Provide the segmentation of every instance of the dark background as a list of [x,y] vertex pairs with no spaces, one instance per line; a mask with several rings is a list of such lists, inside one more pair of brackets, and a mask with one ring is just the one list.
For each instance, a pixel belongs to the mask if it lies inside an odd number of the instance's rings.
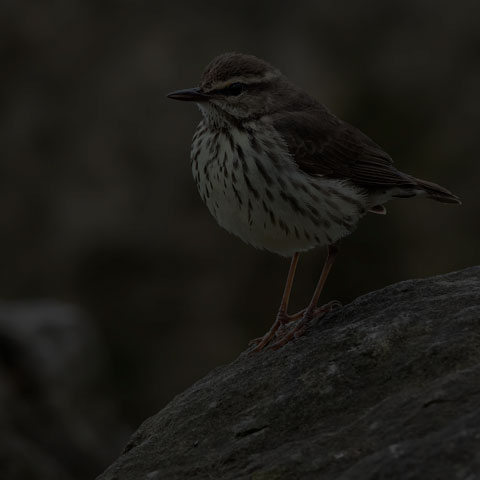
[[[219,228],[199,198],[190,173],[190,142],[201,113],[192,105],[166,100],[169,91],[196,85],[204,67],[216,54],[233,50],[264,57],[345,120],[359,127],[390,153],[399,169],[444,185],[462,198],[462,207],[441,205],[424,199],[399,200],[389,204],[387,217],[368,215],[353,236],[347,239],[324,292],[324,301],[335,298],[345,303],[364,293],[404,279],[439,274],[478,263],[480,161],[478,151],[480,117],[479,6],[478,1],[378,0],[367,2],[328,1],[284,2],[190,2],[61,0],[48,2],[3,1],[0,6],[0,53],[1,57],[0,130],[1,147],[0,206],[1,237],[0,296],[3,300],[27,302],[46,298],[74,304],[86,312],[98,331],[104,349],[107,367],[102,382],[122,423],[130,430],[215,366],[233,360],[246,346],[249,339],[263,334],[275,317],[289,261],[251,248]],[[301,256],[291,309],[303,307],[312,293],[325,253],[319,250]]]

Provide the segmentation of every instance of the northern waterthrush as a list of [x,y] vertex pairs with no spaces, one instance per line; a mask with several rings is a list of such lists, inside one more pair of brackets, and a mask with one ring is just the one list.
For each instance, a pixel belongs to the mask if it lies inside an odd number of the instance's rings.
[[[204,70],[199,87],[169,93],[168,98],[197,103],[203,115],[193,138],[191,157],[193,175],[203,201],[221,226],[253,246],[292,258],[283,296],[276,320],[269,331],[261,339],[256,339],[253,351],[259,351],[268,345],[275,349],[302,334],[310,321],[330,310],[337,302],[331,302],[318,309],[317,304],[323,287],[338,250],[338,240],[353,232],[360,218],[369,213],[386,214],[384,204],[394,197],[411,197],[422,194],[441,202],[459,204],[459,199],[446,189],[432,182],[421,180],[397,170],[388,154],[361,131],[336,117],[323,105],[289,81],[281,72],[266,62],[251,55],[227,53],[215,58]],[[327,246],[328,254],[312,300],[306,308],[297,314],[289,316],[287,308],[299,253],[318,246]],[[285,324],[298,321],[289,331],[285,331]]]

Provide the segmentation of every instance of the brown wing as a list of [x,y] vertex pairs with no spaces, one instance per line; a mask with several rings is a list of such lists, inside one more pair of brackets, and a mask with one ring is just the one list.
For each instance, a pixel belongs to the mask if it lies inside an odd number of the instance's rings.
[[305,111],[280,113],[273,120],[273,125],[286,141],[289,150],[301,170],[312,175],[321,175],[333,178],[346,179],[363,188],[369,189],[401,187],[407,187],[417,185],[412,178],[396,169],[390,156],[368,137],[356,128],[340,120],[325,109],[316,107]]

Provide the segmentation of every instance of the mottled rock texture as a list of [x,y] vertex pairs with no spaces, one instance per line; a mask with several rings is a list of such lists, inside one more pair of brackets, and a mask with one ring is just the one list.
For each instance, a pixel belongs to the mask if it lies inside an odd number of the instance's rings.
[[243,354],[231,364],[216,369],[179,396],[157,414],[146,421],[131,439],[119,459],[100,476],[101,480],[194,479],[340,479],[344,480],[379,479],[480,479],[480,266],[427,279],[405,281],[366,295],[331,313],[311,328],[305,336],[279,350],[250,355]]

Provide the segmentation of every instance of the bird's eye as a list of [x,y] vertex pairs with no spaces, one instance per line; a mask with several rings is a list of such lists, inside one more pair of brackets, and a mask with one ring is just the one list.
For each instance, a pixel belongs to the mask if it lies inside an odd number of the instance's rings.
[[235,82],[228,86],[221,89],[216,89],[211,91],[210,93],[213,94],[217,94],[227,96],[237,96],[241,94],[245,89],[246,91],[247,85],[239,82]]
[[222,93],[226,94],[224,95],[236,96],[240,95],[246,88],[245,84],[239,82],[235,82],[230,85],[224,89]]
[[236,96],[243,92],[246,87],[245,84],[238,82],[236,82],[227,87],[228,94],[231,95]]

